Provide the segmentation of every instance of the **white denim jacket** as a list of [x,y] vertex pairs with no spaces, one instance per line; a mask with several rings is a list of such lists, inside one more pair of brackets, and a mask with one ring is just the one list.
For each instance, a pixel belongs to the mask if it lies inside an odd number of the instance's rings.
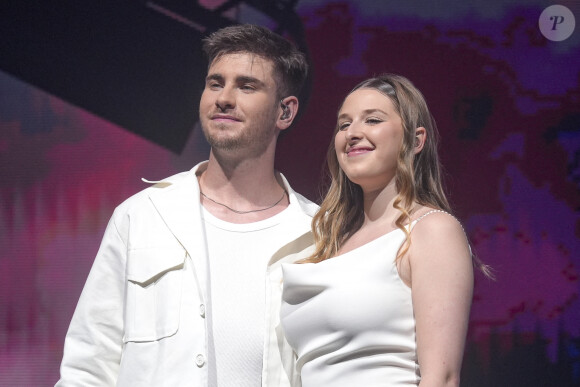
[[[208,342],[205,314],[206,285],[205,270],[199,270],[207,258],[206,243],[200,212],[199,185],[195,174],[201,163],[190,171],[181,173],[161,181],[126,200],[115,211],[106,229],[101,245],[79,301],[66,336],[61,371],[61,378],[55,386],[129,386],[133,387],[148,386],[208,386],[207,362]],[[287,243],[273,255],[266,269],[266,329],[264,339],[262,387],[300,386],[299,377],[295,370],[293,352],[283,335],[279,321],[279,314],[282,283],[281,262],[292,262],[307,256],[312,250],[311,220],[318,207],[291,189],[287,181],[283,178],[291,202],[300,205],[288,207],[300,209],[291,217],[295,223],[293,235],[287,235]]]

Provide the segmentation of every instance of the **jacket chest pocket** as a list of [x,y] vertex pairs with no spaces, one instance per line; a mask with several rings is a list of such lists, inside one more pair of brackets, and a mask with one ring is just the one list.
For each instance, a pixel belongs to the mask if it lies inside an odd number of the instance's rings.
[[155,341],[175,334],[179,327],[181,299],[183,282],[183,275],[186,253],[183,248],[150,248],[138,249],[129,251],[127,265],[127,293],[125,315],[125,329],[124,342],[140,342]]

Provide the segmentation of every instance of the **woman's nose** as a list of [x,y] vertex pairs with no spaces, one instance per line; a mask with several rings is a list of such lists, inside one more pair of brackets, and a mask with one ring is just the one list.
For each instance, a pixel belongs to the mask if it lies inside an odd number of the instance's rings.
[[349,125],[345,131],[345,137],[349,142],[352,141],[359,139],[362,137],[362,133],[361,128],[359,124],[355,122],[354,122]]

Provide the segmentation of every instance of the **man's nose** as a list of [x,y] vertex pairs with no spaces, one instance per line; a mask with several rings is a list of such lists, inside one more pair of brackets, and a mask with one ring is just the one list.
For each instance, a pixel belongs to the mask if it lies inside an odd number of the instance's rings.
[[224,111],[235,107],[235,102],[234,91],[228,87],[223,87],[219,93],[216,99],[216,105],[220,110]]

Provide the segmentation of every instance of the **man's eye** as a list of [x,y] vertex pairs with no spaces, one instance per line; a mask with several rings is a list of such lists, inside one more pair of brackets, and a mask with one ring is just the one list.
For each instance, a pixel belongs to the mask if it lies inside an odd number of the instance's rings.
[[207,84],[208,88],[212,89],[216,89],[222,86],[219,83],[215,82],[211,82]]
[[255,87],[251,85],[247,84],[248,85],[243,85],[239,88],[242,90],[247,91],[254,91],[255,89]]

